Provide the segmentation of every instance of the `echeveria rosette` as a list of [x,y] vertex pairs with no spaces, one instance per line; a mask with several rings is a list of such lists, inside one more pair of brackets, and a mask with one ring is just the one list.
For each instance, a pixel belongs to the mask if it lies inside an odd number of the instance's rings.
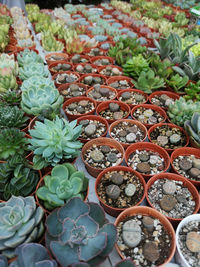
[[47,217],[46,224],[46,246],[51,252],[62,267],[65,267],[73,265],[78,266],[78,262],[83,263],[87,263],[90,267],[96,266],[107,257],[110,252],[111,252],[116,241],[117,233],[115,226],[111,223],[107,223],[103,209],[97,203],[84,202],[79,198],[72,198],[69,202],[59,209],[55,210]]
[[200,148],[200,110],[199,112],[195,112],[190,120],[185,121],[184,126],[185,129],[189,136],[191,140],[195,145],[198,148]]
[[41,169],[50,165],[54,166],[61,162],[76,158],[79,154],[82,144],[79,140],[78,142],[77,139],[80,135],[82,130],[82,125],[76,126],[76,120],[71,122],[66,121],[65,119],[61,119],[57,116],[55,120],[51,121],[45,118],[44,123],[37,121],[33,130],[30,130],[30,134],[32,138],[29,142],[32,145],[28,147],[32,150],[34,154],[33,161],[35,169]]
[[56,89],[56,88],[53,81],[51,79],[42,77],[34,76],[33,76],[29,78],[22,83],[21,89],[22,93],[23,91],[27,91],[29,89],[35,89],[33,90],[39,89],[37,88],[44,89],[46,87],[51,87],[52,89]]
[[2,254],[9,258],[13,258],[15,255],[15,248],[19,245],[23,243],[29,243],[34,241],[40,238],[43,232],[44,228],[42,220],[44,213],[41,207],[37,207],[34,198],[30,196],[25,198],[12,196],[7,202],[0,203],[0,218],[1,216],[0,225],[0,250]]
[[40,63],[30,63],[32,64],[27,64],[22,67],[19,68],[19,78],[24,81],[33,76],[47,77],[49,76],[49,72],[47,67],[44,64]]
[[17,54],[17,60],[20,67],[21,67],[27,64],[38,63],[42,63],[43,65],[43,60],[39,54],[38,54],[34,51],[32,51],[28,49],[23,49],[25,50]]

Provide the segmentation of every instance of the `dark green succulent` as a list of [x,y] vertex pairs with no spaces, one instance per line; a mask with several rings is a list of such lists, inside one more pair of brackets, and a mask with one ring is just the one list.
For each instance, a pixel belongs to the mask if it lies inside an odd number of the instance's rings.
[[186,100],[190,100],[190,99],[194,101],[200,101],[200,81],[199,81],[196,83],[190,82],[184,90],[185,90],[186,95],[184,95],[184,97]]
[[20,92],[16,90],[12,91],[13,90],[7,90],[6,92],[2,93],[0,93],[0,103],[3,103],[7,105],[15,105],[19,106],[21,101],[21,90]]

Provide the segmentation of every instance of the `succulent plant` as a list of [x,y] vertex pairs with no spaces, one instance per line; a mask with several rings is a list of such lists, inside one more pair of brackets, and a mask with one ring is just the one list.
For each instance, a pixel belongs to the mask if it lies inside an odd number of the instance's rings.
[[9,41],[9,39],[6,33],[1,30],[1,27],[0,29],[0,52],[4,52],[7,45],[8,45]]
[[6,160],[15,155],[16,154],[23,155],[24,153],[27,149],[28,140],[29,139],[25,138],[25,133],[21,132],[19,129],[13,128],[5,128],[0,130],[0,159],[2,160]]
[[169,80],[166,79],[166,83],[172,88],[173,88],[175,92],[179,93],[183,91],[180,91],[180,89],[184,88],[188,82],[189,80],[188,76],[184,76],[182,77],[178,74],[171,76]]
[[29,148],[33,151],[34,155],[33,161],[35,169],[40,169],[49,165],[55,166],[57,164],[63,161],[77,157],[80,149],[82,145],[77,139],[81,133],[81,125],[76,127],[76,121],[69,122],[56,116],[56,118],[53,122],[47,119],[44,120],[44,123],[37,121],[33,130],[30,130],[30,134],[32,138],[30,141],[31,145]]
[[136,267],[136,266],[132,260],[131,259],[128,259],[121,261],[114,266],[116,267]]
[[22,67],[19,68],[19,76],[21,80],[26,80],[31,77],[33,76],[44,77],[48,77],[49,75],[49,73],[48,68],[41,63],[30,63],[32,64],[27,64]]
[[51,51],[63,51],[64,46],[62,42],[57,41],[53,35],[49,32],[46,32],[42,34],[42,45],[45,50],[50,52]]
[[18,64],[15,60],[14,55],[10,55],[3,53],[1,54],[0,55],[0,70],[6,69],[10,69],[15,76],[18,74]]
[[182,127],[184,126],[184,122],[188,120],[191,120],[192,117],[195,112],[200,112],[200,102],[194,102],[191,100],[186,101],[183,97],[180,97],[179,99],[174,102],[174,104],[169,105],[168,112],[169,117],[172,122],[177,125]]
[[18,86],[15,76],[11,73],[5,74],[7,75],[2,75],[0,70],[0,92],[5,92],[10,89],[16,90],[18,87]]
[[70,54],[81,54],[87,46],[88,42],[80,40],[77,36],[77,38],[71,38],[70,40],[70,38],[66,41],[66,45],[65,48],[67,53]]
[[8,267],[8,262],[7,258],[3,255],[0,255],[0,267]]
[[21,99],[21,92],[17,91],[8,90],[5,92],[0,93],[0,101],[1,105],[2,103],[6,105],[12,105],[10,106],[17,105],[17,107],[20,103]]
[[47,229],[46,236],[46,245],[62,267],[70,266],[75,263],[79,266],[77,262],[84,263],[88,263],[89,266],[97,266],[112,250],[116,240],[116,229],[114,225],[106,222],[104,211],[98,204],[89,202],[85,203],[79,198],[72,198],[69,202],[62,207],[54,211],[47,217],[46,224]]
[[16,256],[17,254],[17,259],[8,266],[11,267],[27,267],[25,266],[34,267],[57,267],[57,264],[55,260],[51,260],[50,256],[49,256],[48,252],[45,247],[40,244],[34,243],[30,243],[26,244],[23,244],[17,247],[15,251]]
[[142,55],[143,54],[139,54],[139,55],[133,57],[127,60],[126,64],[123,65],[123,70],[125,75],[130,76],[136,78],[138,78],[139,77],[141,72],[147,72],[149,69],[149,65],[147,61]]
[[200,101],[200,81],[199,81],[196,83],[190,82],[184,90],[185,90],[186,95],[184,95],[184,98],[187,100],[191,99],[195,101]]
[[199,112],[195,112],[190,120],[185,121],[184,126],[184,127],[186,131],[190,137],[190,138],[195,145],[196,147],[200,148],[200,110]]
[[32,63],[43,63],[43,60],[40,55],[39,55],[35,52],[28,49],[25,49],[25,50],[17,54],[17,58],[19,66],[22,67],[24,65]]
[[63,206],[70,198],[75,197],[80,197],[84,200],[84,194],[82,193],[87,191],[88,184],[88,180],[85,176],[84,172],[78,171],[76,169],[71,163],[66,163],[61,165],[57,165],[51,170],[51,175],[45,176],[44,181],[45,185],[39,188],[36,193],[39,199],[41,199],[44,201],[44,205],[49,211],[57,207]]
[[19,155],[15,155],[10,159],[6,162],[0,164],[0,194],[1,200],[7,200],[13,195],[18,196],[22,196],[24,197],[30,195],[35,189],[39,180],[39,173],[35,170],[33,170],[33,168],[23,156]]
[[51,79],[42,77],[34,76],[33,76],[29,78],[22,83],[21,89],[22,93],[24,91],[28,91],[26,90],[31,89],[36,90],[40,88],[42,89],[46,87],[51,87],[52,89],[56,89],[56,88],[53,81]]
[[21,106],[24,111],[28,114],[35,115],[33,116],[41,115],[53,119],[56,115],[60,114],[60,108],[63,102],[64,98],[60,95],[58,90],[53,88],[54,87],[46,86],[46,84],[43,88],[37,87],[33,87],[27,90],[22,92],[22,97]]
[[1,245],[0,249],[2,254],[9,258],[16,256],[14,251],[17,246],[23,243],[29,243],[39,239],[44,229],[43,223],[42,221],[44,213],[41,207],[37,207],[34,198],[30,196],[25,198],[12,196],[7,202],[0,203],[0,214],[2,219],[0,223],[0,231]]

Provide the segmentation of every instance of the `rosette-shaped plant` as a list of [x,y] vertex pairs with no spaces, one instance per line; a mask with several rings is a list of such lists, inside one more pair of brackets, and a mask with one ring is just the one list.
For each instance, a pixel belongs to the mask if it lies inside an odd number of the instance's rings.
[[8,262],[7,258],[3,255],[0,255],[0,267],[8,267]]
[[200,111],[195,113],[194,113],[191,119],[192,120],[189,120],[185,121],[184,126],[186,131],[190,137],[190,138],[195,145],[200,148]]
[[19,53],[18,52],[17,58],[19,66],[22,67],[24,65],[32,63],[43,63],[43,60],[40,55],[39,55],[35,52],[28,49],[25,49],[25,50]]
[[47,231],[46,232],[46,246],[51,252],[62,267],[70,266],[75,263],[87,263],[91,266],[97,266],[112,250],[115,243],[117,234],[115,226],[111,223],[107,223],[103,209],[97,203],[85,203],[79,198],[72,198],[69,202],[62,207],[54,211],[47,217],[46,224]]
[[45,86],[42,88],[39,87],[31,88],[23,92],[22,93],[22,97],[21,106],[24,111],[28,114],[35,115],[33,116],[44,115],[46,118],[45,114],[49,115],[49,118],[53,119],[56,115],[60,114],[60,108],[63,102],[64,98],[60,95],[58,90],[53,88],[49,86]]
[[9,89],[14,89],[14,90],[18,88],[18,87],[17,83],[16,78],[13,74],[11,69],[9,68],[3,68],[5,69],[0,69],[0,92],[5,92]]
[[37,76],[48,77],[49,75],[49,73],[48,68],[41,63],[30,63],[32,64],[27,64],[22,67],[19,68],[19,76],[21,80],[25,80],[33,76]]
[[15,60],[14,55],[10,55],[3,53],[0,56],[0,69],[6,69],[4,68],[8,69],[7,68],[11,69],[12,72],[16,77],[18,73],[18,64]]
[[34,198],[30,196],[25,198],[12,196],[7,202],[0,203],[0,214],[1,218],[0,223],[0,249],[1,253],[9,258],[16,256],[14,251],[17,246],[23,243],[29,243],[39,239],[44,229],[43,223],[42,221],[44,213],[41,207],[37,207]]
[[55,120],[51,121],[47,119],[44,120],[44,123],[37,121],[33,130],[30,130],[30,134],[32,138],[29,142],[32,145],[28,147],[32,150],[34,154],[33,161],[35,169],[40,169],[50,165],[54,166],[60,162],[77,157],[79,155],[79,151],[82,146],[81,142],[77,141],[77,139],[81,133],[82,126],[80,125],[76,127],[76,120],[69,123],[67,120],[61,119],[57,116]]
[[59,41],[57,41],[51,32],[43,32],[42,37],[42,44],[43,48],[47,51],[62,51],[64,47],[63,43]]
[[1,104],[10,105],[14,105],[19,106],[21,101],[21,92],[17,91],[8,90],[5,92],[0,93],[0,100]]
[[22,92],[32,88],[34,90],[36,90],[40,88],[42,89],[46,87],[52,87],[53,89],[57,89],[56,88],[53,81],[51,79],[42,77],[34,76],[31,77],[23,82],[21,88],[21,90]]
[[84,199],[84,195],[83,192],[86,192],[88,185],[88,180],[85,176],[84,172],[78,171],[76,169],[71,163],[66,163],[62,165],[56,165],[52,170],[50,175],[44,177],[44,181],[45,185],[41,187],[37,190],[37,196],[44,201],[44,206],[49,210],[59,207],[64,205],[66,201],[73,197],[79,197]]

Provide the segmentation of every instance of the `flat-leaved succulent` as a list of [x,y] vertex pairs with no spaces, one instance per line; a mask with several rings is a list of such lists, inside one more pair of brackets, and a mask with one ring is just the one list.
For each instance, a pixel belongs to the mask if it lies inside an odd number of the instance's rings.
[[22,81],[26,80],[31,77],[34,76],[48,77],[49,75],[49,73],[48,68],[41,63],[30,63],[32,64],[27,64],[22,67],[19,68],[19,76]]

